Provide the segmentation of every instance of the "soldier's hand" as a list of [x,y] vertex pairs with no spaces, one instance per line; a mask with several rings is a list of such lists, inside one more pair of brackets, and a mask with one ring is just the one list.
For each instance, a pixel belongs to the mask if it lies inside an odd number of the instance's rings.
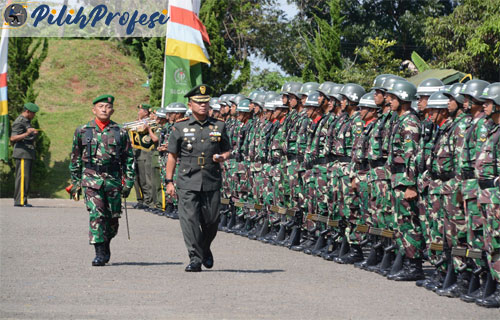
[[121,193],[122,193],[122,197],[124,198],[128,198],[129,194],[130,194],[131,188],[126,186],[123,186]]
[[173,182],[172,184],[171,182],[166,185],[166,192],[170,197],[174,198],[176,194],[175,192],[175,188]]
[[34,134],[35,135],[39,134],[38,133],[38,131],[34,128],[28,128],[27,131],[28,135]]
[[79,201],[81,194],[81,187],[77,185],[73,185],[70,191],[70,195],[73,200],[75,201]]
[[162,152],[167,150],[167,146],[166,145],[162,145],[158,147],[157,150]]
[[219,154],[214,154],[213,157],[213,162],[220,163],[224,162],[225,160],[224,156],[223,156]]
[[417,199],[418,194],[415,188],[416,187],[407,187],[407,188],[404,195],[404,199],[410,201]]

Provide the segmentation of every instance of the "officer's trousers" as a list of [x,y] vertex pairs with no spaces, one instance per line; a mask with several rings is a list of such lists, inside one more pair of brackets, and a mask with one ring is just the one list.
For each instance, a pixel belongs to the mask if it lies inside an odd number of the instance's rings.
[[210,246],[216,235],[218,228],[219,220],[220,194],[220,190],[208,191],[197,191],[177,189],[178,199],[178,207],[180,224],[188,254],[190,259],[190,263],[201,263],[203,258],[211,256]]
[[15,184],[14,199],[14,205],[24,205],[28,203],[28,199],[29,187],[31,178],[31,174],[33,163],[33,159],[27,159],[15,158],[16,172]]

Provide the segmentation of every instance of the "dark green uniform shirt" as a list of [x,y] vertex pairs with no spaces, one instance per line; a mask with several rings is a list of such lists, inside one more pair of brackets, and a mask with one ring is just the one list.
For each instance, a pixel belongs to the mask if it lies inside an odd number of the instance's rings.
[[[35,149],[34,142],[36,138],[36,135],[32,134],[25,138],[16,142],[14,146],[13,153],[13,158],[24,159],[35,159]],[[26,133],[28,129],[32,127],[30,120],[23,116],[24,115],[19,115],[12,125],[12,131],[11,136],[14,136]]]
[[230,150],[230,144],[228,135],[227,135],[225,122],[214,118],[209,117],[203,122],[199,122],[192,115],[176,122],[170,135],[168,143],[168,152],[178,155],[179,164],[176,188],[195,191],[213,191],[221,188],[221,167],[219,163],[215,163],[212,159],[214,154],[220,154]]

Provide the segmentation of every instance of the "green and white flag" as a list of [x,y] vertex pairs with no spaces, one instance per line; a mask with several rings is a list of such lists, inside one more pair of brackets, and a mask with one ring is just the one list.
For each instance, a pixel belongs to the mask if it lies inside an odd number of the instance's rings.
[[189,60],[174,56],[165,56],[164,67],[164,81],[162,102],[162,106],[165,106],[173,102],[181,102],[186,103],[187,99],[183,96],[195,86],[202,83],[201,72],[201,65],[200,63],[190,66]]
[[9,139],[9,124],[8,107],[7,84],[7,80],[8,46],[8,35],[9,29],[6,28],[2,29],[2,34],[0,42],[0,160],[6,162],[8,161]]

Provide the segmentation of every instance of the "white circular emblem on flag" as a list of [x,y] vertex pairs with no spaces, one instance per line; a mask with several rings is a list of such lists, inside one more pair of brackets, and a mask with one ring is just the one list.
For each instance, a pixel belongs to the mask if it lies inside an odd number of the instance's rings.
[[187,79],[185,70],[183,68],[179,68],[175,70],[174,75],[174,79],[177,84],[187,84]]

